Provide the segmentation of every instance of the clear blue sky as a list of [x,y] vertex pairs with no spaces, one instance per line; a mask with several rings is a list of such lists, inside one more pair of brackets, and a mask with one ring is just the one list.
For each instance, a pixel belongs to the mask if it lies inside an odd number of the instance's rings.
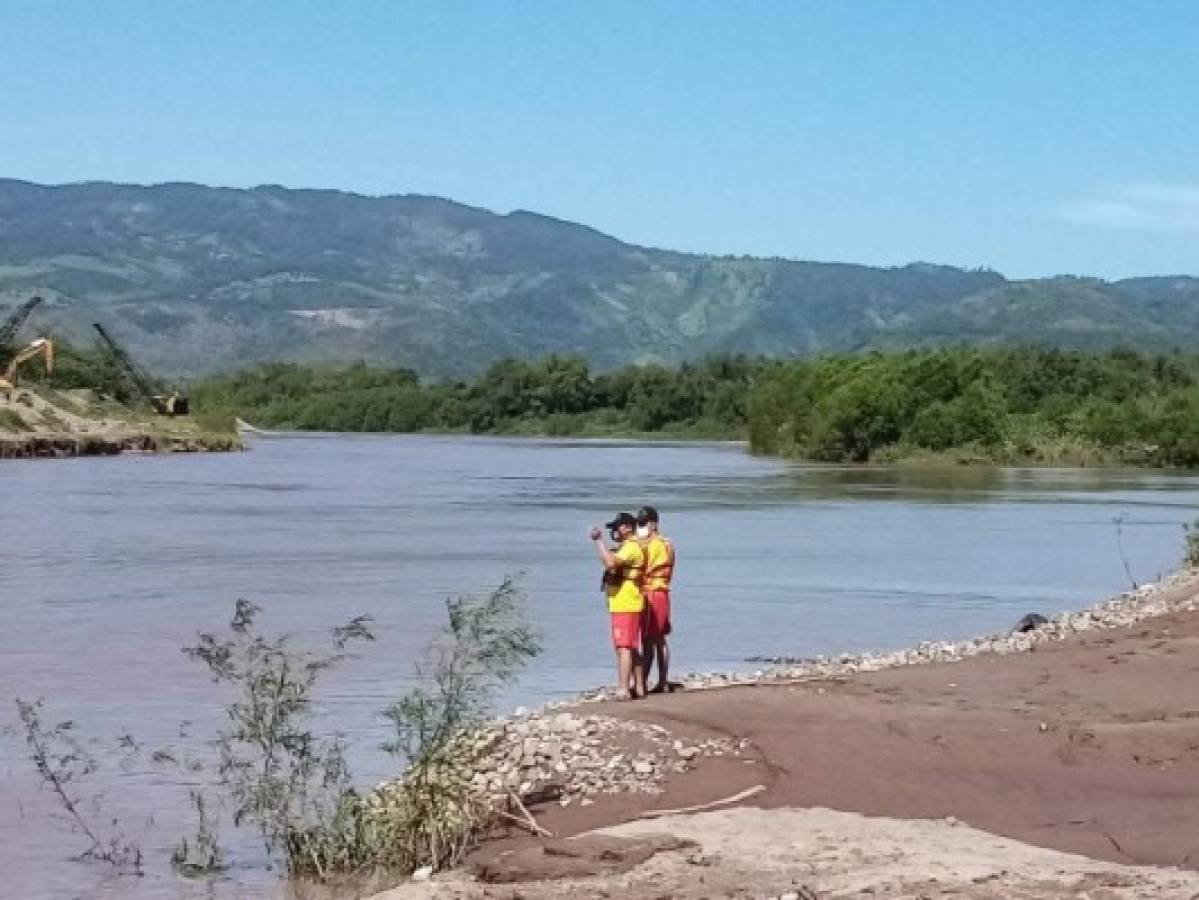
[[97,179],[150,183],[177,179],[240,187],[268,183],[380,193],[429,193],[501,211],[524,208],[580,222],[633,242],[685,250],[893,264],[916,260],[995,267],[1009,275],[1199,273],[1199,5],[1193,2],[1014,2],[550,2],[243,2],[0,0],[0,175],[50,183]]

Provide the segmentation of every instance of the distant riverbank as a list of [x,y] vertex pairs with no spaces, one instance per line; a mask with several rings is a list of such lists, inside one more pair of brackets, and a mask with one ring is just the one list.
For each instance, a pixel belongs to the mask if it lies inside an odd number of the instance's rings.
[[819,462],[963,464],[1026,466],[1199,467],[1199,356],[1147,355],[1126,351],[1093,353],[1034,348],[996,349],[953,348],[845,355],[788,361],[719,356],[672,369],[652,364],[593,374],[583,359],[560,357],[499,362],[471,382],[424,382],[411,370],[356,366],[339,370],[276,363],[199,382],[193,392],[202,408],[235,414],[261,428],[344,432],[461,433],[511,436],[707,439],[747,439],[753,453]]
[[61,391],[38,387],[14,391],[11,397],[0,396],[0,459],[65,458],[89,456],[109,456],[132,452],[147,453],[176,452],[220,452],[242,449],[243,445],[229,417],[167,417],[142,414],[114,402],[100,399],[91,391],[82,389]]

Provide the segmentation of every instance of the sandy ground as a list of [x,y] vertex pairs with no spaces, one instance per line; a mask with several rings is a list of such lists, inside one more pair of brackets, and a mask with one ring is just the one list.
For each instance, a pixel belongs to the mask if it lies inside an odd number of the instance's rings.
[[[1199,671],[1199,612],[1173,612],[1127,628],[1091,631],[1020,654],[897,668],[841,678],[680,693],[627,704],[600,704],[603,713],[662,724],[686,740],[721,735],[749,741],[745,749],[670,779],[662,796],[608,796],[587,807],[536,809],[538,821],[562,839],[584,834],[583,843],[547,842],[516,835],[487,844],[468,864],[476,874],[515,883],[485,885],[468,874],[439,875],[433,884],[405,886],[383,897],[437,896],[488,897],[619,896],[641,890],[654,897],[762,897],[809,889],[819,896],[1118,897],[1199,897]],[[642,861],[623,844],[586,849],[587,841],[649,833],[695,842],[697,847],[665,848]],[[735,809],[641,820],[640,815],[717,800],[756,785],[764,788]],[[1176,599],[1199,594],[1199,582],[1193,580],[1172,587]]]
[[84,389],[58,391],[21,387],[7,397],[0,393],[0,458],[39,457],[65,457],[85,455],[105,455],[129,451],[166,451],[225,450],[241,448],[240,438],[233,434],[207,434],[191,416],[167,417],[154,415],[148,408],[140,411],[118,407],[110,401],[100,401],[92,391]]
[[[412,900],[437,897],[545,900],[561,897],[593,898],[612,897],[681,898],[833,897],[1084,898],[1108,900],[1119,898],[1187,898],[1199,896],[1199,876],[1194,872],[1112,864],[1038,848],[961,825],[937,821],[896,820],[821,809],[777,809],[740,808],[624,824],[587,835],[631,839],[634,844],[649,845],[660,835],[691,845],[661,851],[625,872],[613,871],[579,878],[488,884],[460,875],[421,884],[409,884],[377,896],[377,900]],[[619,848],[606,847],[602,853],[617,870]],[[534,870],[539,860],[531,855],[526,869]]]

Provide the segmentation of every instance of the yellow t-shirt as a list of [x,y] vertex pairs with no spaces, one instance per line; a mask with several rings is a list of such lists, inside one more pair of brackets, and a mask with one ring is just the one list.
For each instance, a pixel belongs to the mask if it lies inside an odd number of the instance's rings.
[[644,553],[639,543],[634,539],[627,539],[614,554],[620,565],[620,569],[605,589],[607,594],[609,611],[613,613],[627,612],[636,613],[643,611],[644,602],[641,591],[640,581],[645,562]]
[[645,590],[665,590],[670,588],[675,560],[675,555],[672,543],[660,535],[655,535],[645,542],[644,546],[647,556],[645,583]]

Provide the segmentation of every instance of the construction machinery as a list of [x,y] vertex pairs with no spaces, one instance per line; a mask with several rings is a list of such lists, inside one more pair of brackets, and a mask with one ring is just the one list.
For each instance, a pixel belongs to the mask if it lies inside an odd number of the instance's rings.
[[0,354],[6,354],[9,346],[31,313],[42,301],[41,296],[34,296],[15,309],[0,325]]
[[18,383],[18,373],[21,365],[39,356],[44,357],[45,370],[47,375],[52,374],[54,363],[54,344],[51,338],[40,338],[31,342],[28,346],[16,353],[9,363],[0,379],[0,392],[9,400]]
[[152,382],[150,377],[132,358],[107,332],[100,323],[92,323],[106,349],[117,362],[142,396],[149,402],[156,413],[167,416],[180,416],[189,414],[189,400],[175,391],[168,395],[156,394],[151,386]]

